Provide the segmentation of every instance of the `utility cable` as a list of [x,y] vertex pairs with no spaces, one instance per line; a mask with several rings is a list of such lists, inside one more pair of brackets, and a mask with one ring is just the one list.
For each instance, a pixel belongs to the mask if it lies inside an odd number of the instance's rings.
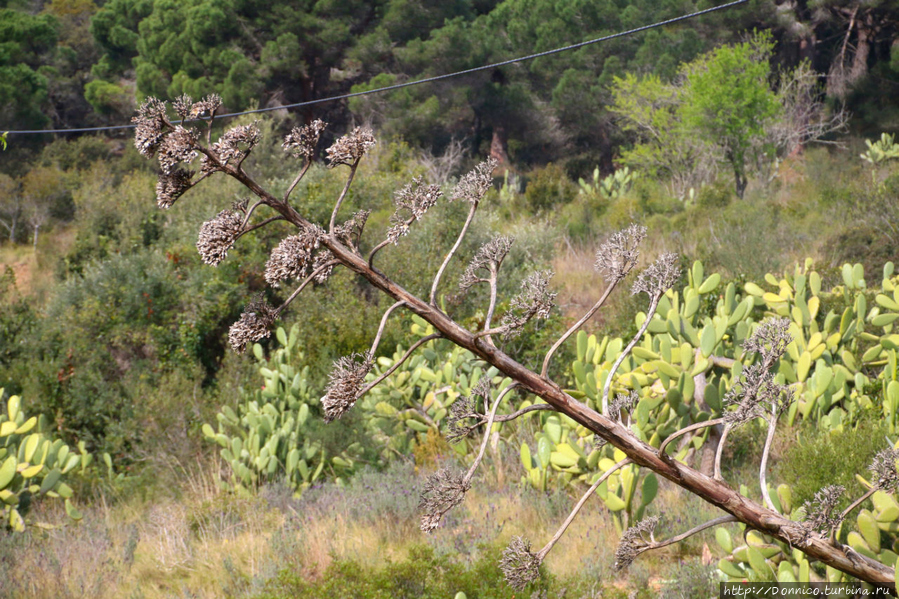
[[[581,48],[586,46],[632,35],[640,32],[665,26],[733,7],[748,2],[748,0],[734,0],[734,1],[718,6],[606,36],[542,52],[455,72],[368,90],[280,106],[275,106],[239,112],[216,115],[215,119],[302,107],[399,89],[461,76],[555,54]],[[125,125],[64,129],[26,130],[12,130],[5,132],[9,135],[20,134],[71,133],[129,129],[137,125]]]

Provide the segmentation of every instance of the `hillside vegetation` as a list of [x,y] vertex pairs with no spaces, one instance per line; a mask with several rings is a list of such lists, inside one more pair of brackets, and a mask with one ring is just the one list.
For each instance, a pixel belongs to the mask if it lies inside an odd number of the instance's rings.
[[[223,178],[199,187],[169,210],[156,206],[157,168],[140,156],[129,133],[9,136],[0,160],[0,394],[0,578],[15,597],[455,597],[514,597],[495,564],[513,534],[546,539],[614,453],[572,423],[541,412],[454,444],[447,441],[449,408],[486,376],[499,388],[508,382],[458,347],[435,340],[336,423],[324,424],[321,401],[334,360],[368,349],[387,303],[345,269],[309,291],[301,308],[286,310],[273,334],[239,356],[228,348],[228,330],[255,296],[280,304],[292,290],[267,286],[263,266],[286,230],[275,224],[235,245],[216,268],[204,264],[196,246],[200,226],[245,197],[246,190]],[[503,346],[523,364],[538,368],[549,345],[595,302],[604,285],[594,269],[597,249],[614,232],[636,222],[648,227],[641,263],[677,251],[683,272],[637,354],[622,366],[642,398],[628,413],[650,443],[676,424],[713,418],[740,373],[708,363],[706,402],[691,401],[698,356],[742,359],[741,341],[768,315],[788,317],[797,340],[777,372],[802,392],[770,457],[778,505],[797,510],[840,470],[862,473],[885,436],[895,442],[899,396],[894,316],[899,313],[899,144],[895,144],[898,12],[891,4],[824,0],[782,6],[756,1],[682,24],[456,79],[338,102],[215,121],[214,136],[238,124],[257,127],[262,139],[245,163],[257,178],[283,194],[297,173],[280,143],[291,128],[318,117],[331,122],[320,149],[360,122],[373,128],[379,141],[362,162],[347,204],[371,210],[367,231],[388,230],[396,193],[418,176],[449,193],[461,175],[489,154],[501,162],[479,218],[447,272],[442,304],[471,329],[484,323],[488,292],[474,288],[463,298],[456,283],[480,246],[497,233],[515,238],[503,267],[497,311],[503,313],[528,272],[551,268],[558,303],[551,317]],[[277,3],[139,0],[0,3],[0,129],[124,124],[145,98],[220,93],[226,111],[275,106],[425,77],[574,43],[707,7],[692,2],[386,1]],[[546,575],[526,591],[563,597],[702,596],[719,580],[809,575],[826,580],[831,573],[764,539],[762,565],[751,561],[733,524],[641,558],[624,574],[611,569],[620,532],[649,509],[680,530],[717,515],[636,466],[605,484],[542,568]],[[643,324],[645,305],[621,293],[559,352],[551,374],[580,399],[592,403],[611,356]],[[411,291],[423,294],[465,220],[466,207],[442,201],[379,257],[379,267]],[[418,533],[416,506],[426,473],[475,453],[484,433],[491,438],[476,490],[431,536]],[[893,566],[899,549],[889,512],[896,495],[882,494],[840,531],[844,541]],[[318,155],[293,196],[312,221],[326,223],[345,180]],[[734,432],[727,447],[728,481],[756,495],[764,429],[755,422]],[[371,379],[429,331],[425,322],[405,316],[386,326]],[[701,435],[677,451],[698,468],[709,440]],[[850,476],[840,482],[856,497],[866,488]],[[668,319],[687,321],[676,336]],[[885,524],[872,534],[865,518]]]

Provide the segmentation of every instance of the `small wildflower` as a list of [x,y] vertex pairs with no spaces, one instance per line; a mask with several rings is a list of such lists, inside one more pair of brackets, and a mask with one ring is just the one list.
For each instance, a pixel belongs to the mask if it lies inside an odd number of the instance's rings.
[[422,512],[420,529],[424,532],[430,532],[436,528],[444,515],[463,500],[465,494],[470,488],[470,482],[466,481],[464,475],[460,472],[451,472],[447,469],[442,469],[429,477],[420,498],[419,508]]
[[899,487],[899,473],[897,473],[896,462],[899,458],[899,450],[888,448],[877,453],[873,459],[869,469],[874,476],[873,484],[879,489],[892,493]]
[[274,248],[266,265],[264,275],[266,282],[274,287],[278,286],[280,281],[288,279],[300,278],[307,275],[312,261],[313,252],[319,248],[321,239],[324,235],[324,231],[316,225],[312,225],[296,235],[290,236],[284,239]]
[[555,302],[556,293],[549,291],[549,281],[554,273],[550,270],[533,273],[522,282],[520,293],[512,299],[511,308],[504,316],[502,320],[502,325],[505,329],[503,338],[511,338],[519,335],[523,326],[533,318],[544,319],[548,317]]
[[806,501],[803,505],[807,515],[804,523],[809,529],[822,535],[827,535],[833,529],[839,525],[841,520],[839,513],[834,513],[838,503],[845,490],[842,485],[829,485],[817,492],[811,501]]
[[138,115],[132,118],[132,123],[136,124],[135,137],[135,146],[141,155],[150,159],[156,152],[164,136],[164,131],[167,125],[165,103],[153,97],[149,97],[138,109]]
[[484,281],[478,274],[478,270],[485,270],[489,272],[491,268],[498,270],[514,241],[514,237],[496,236],[481,246],[467,267],[460,280],[460,290],[464,291],[478,283]]
[[165,136],[158,148],[158,158],[161,169],[166,174],[170,174],[177,168],[180,163],[190,163],[197,155],[198,141],[195,132],[178,125],[172,132]]
[[371,370],[373,363],[371,354],[367,353],[357,353],[339,358],[333,365],[325,395],[322,399],[322,403],[325,413],[324,417],[326,422],[330,422],[340,417],[353,407],[364,384],[364,379]]
[[269,328],[277,315],[277,311],[263,301],[253,301],[246,307],[239,320],[230,327],[229,334],[229,342],[234,351],[238,353],[243,353],[249,343],[253,343],[262,338],[270,336]]
[[351,166],[355,166],[362,157],[376,142],[371,130],[356,127],[351,133],[340,138],[330,147],[326,151],[331,168],[341,164]]
[[672,287],[680,275],[680,270],[677,265],[678,259],[677,255],[673,253],[664,253],[651,265],[638,275],[632,289],[633,296],[643,291],[652,297],[659,297]]
[[450,201],[463,200],[473,204],[477,203],[484,197],[491,187],[493,183],[493,172],[499,164],[495,158],[491,157],[479,164],[471,171],[462,177],[454,189],[450,197]]
[[[640,552],[654,542],[652,537],[653,532],[659,521],[657,515],[640,521],[635,525],[629,528],[622,536],[618,547],[615,554],[615,561],[614,568],[616,572],[626,568],[630,565]],[[649,534],[649,541],[644,537]]]
[[178,168],[170,173],[160,173],[156,187],[157,203],[160,208],[167,209],[182,195],[192,186],[191,182],[192,172],[181,168]]
[[242,217],[238,214],[229,210],[223,210],[213,220],[205,222],[201,227],[197,244],[198,250],[204,263],[215,266],[222,262],[227,255],[227,251],[232,247],[242,228]]
[[406,186],[395,195],[394,203],[396,207],[394,214],[389,218],[392,225],[388,231],[387,238],[390,242],[396,244],[400,236],[405,236],[408,232],[410,223],[421,219],[424,215],[437,201],[441,197],[442,193],[437,185],[424,185],[420,176],[413,179],[412,183]]
[[302,156],[309,160],[312,158],[322,132],[328,124],[316,118],[311,124],[293,128],[290,133],[286,136],[282,146],[284,150],[290,152],[296,159]]
[[503,552],[499,566],[508,584],[516,590],[520,591],[530,583],[539,578],[539,568],[542,562],[542,557],[530,551],[530,542],[522,537],[516,536],[511,539],[509,546]]
[[609,240],[602,244],[596,254],[595,269],[601,273],[607,282],[621,281],[631,271],[636,264],[639,256],[638,246],[648,233],[646,227],[634,224],[628,227],[614,234]]

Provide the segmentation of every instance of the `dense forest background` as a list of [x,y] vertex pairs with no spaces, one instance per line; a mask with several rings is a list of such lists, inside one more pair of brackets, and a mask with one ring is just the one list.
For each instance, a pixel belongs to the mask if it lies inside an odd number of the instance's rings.
[[[422,411],[432,387],[407,375],[335,424],[324,425],[318,402],[334,359],[366,349],[386,305],[373,291],[341,271],[284,315],[281,331],[244,357],[227,350],[227,330],[256,293],[282,302],[291,290],[266,287],[263,265],[284,231],[274,227],[236,246],[217,268],[203,265],[195,247],[199,226],[244,196],[230,181],[199,187],[167,211],[155,206],[156,168],[135,151],[131,129],[87,134],[17,134],[18,130],[126,125],[145,98],[220,93],[226,112],[272,108],[464,70],[595,38],[721,4],[680,0],[331,0],[292,2],[245,0],[0,0],[0,132],[10,129],[0,162],[0,403],[13,421],[10,397],[21,396],[22,413],[41,416],[42,435],[66,444],[82,460],[65,473],[73,501],[20,503],[29,531],[0,536],[0,570],[19,596],[405,596],[513,596],[492,564],[512,530],[549,531],[584,483],[544,464],[543,474],[523,471],[518,448],[539,438],[546,423],[531,420],[498,437],[487,459],[488,481],[469,509],[446,523],[450,536],[417,539],[414,518],[417,472],[463,456],[474,445],[449,446],[434,415],[412,425],[389,410]],[[728,284],[741,291],[815,268],[827,292],[819,316],[846,308],[845,290],[895,278],[885,264],[899,257],[899,148],[888,135],[899,131],[899,4],[888,0],[753,1],[724,11],[600,44],[442,81],[344,100],[227,119],[214,130],[256,122],[264,139],[247,162],[261,181],[285,190],[299,167],[284,155],[280,141],[292,127],[320,119],[329,122],[320,151],[357,124],[373,128],[379,142],[363,163],[349,202],[372,211],[368,231],[388,228],[394,193],[418,175],[449,190],[460,175],[488,155],[501,161],[481,218],[445,280],[455,282],[479,245],[496,232],[516,237],[500,289],[506,309],[522,277],[535,268],[553,268],[560,303],[553,318],[505,347],[527,365],[538,365],[548,344],[597,299],[594,251],[609,234],[636,221],[649,227],[645,256],[677,250],[686,274],[677,289],[700,288],[693,273],[720,274],[720,289],[701,304],[696,316],[711,315]],[[702,539],[620,577],[608,569],[617,531],[598,506],[536,590],[572,597],[665,592],[693,597],[713,573]],[[821,434],[801,417],[774,452],[779,474],[801,495],[810,495],[799,439],[820,449],[815,481],[825,480],[840,443],[855,442],[862,472],[872,438],[894,433],[868,405]],[[269,391],[284,399],[279,418],[303,414],[295,472],[242,472],[221,451],[252,438],[252,403],[264,404]],[[383,267],[411,290],[424,292],[465,217],[461,207],[442,203],[383,257]],[[305,214],[325,222],[344,181],[319,157],[296,192]],[[587,329],[599,336],[626,337],[635,333],[639,301],[622,293]],[[416,368],[482,374],[460,353],[437,343]],[[472,327],[484,319],[484,292],[461,298],[449,284],[443,302]],[[421,324],[404,317],[385,329],[385,361],[421,334]],[[694,522],[707,512],[663,487],[657,500],[672,520]],[[749,473],[758,459],[759,428],[736,440],[735,472]],[[745,96],[759,99],[744,106],[736,138],[707,116]],[[571,365],[584,358],[570,346],[556,362],[556,379],[580,387]],[[750,80],[727,82],[723,65],[744,59],[759,67]],[[271,373],[281,368],[295,384],[272,392]],[[887,392],[873,383],[858,386],[877,407]],[[666,592],[665,579],[688,581]],[[888,375],[859,368],[878,382]]]

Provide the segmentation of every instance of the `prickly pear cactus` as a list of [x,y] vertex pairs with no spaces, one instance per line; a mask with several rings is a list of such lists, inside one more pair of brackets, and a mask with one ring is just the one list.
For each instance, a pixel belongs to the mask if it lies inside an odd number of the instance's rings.
[[[417,444],[423,441],[429,432],[438,433],[451,405],[462,395],[468,395],[481,378],[486,376],[495,381],[494,396],[511,382],[498,377],[499,371],[493,367],[487,368],[468,351],[452,344],[435,340],[422,346],[421,350],[407,360],[390,376],[364,396],[359,402],[374,437],[385,446],[385,458],[397,452],[408,456]],[[399,346],[393,355],[379,357],[366,380],[371,381],[381,376],[400,360],[406,348]],[[411,330],[414,339],[433,334],[431,325],[414,315]],[[467,451],[465,444],[461,443],[456,446],[462,451]]]
[[[20,532],[26,529],[27,508],[34,498],[44,496],[63,500],[67,514],[73,521],[83,518],[72,502],[73,490],[65,481],[66,475],[77,469],[82,472],[90,466],[92,459],[81,442],[77,453],[61,440],[51,438],[46,432],[48,428],[43,417],[27,417],[21,405],[20,396],[13,396],[8,399],[5,412],[0,412],[0,526]],[[0,388],[0,398],[4,394]],[[38,522],[37,526],[46,526]]]
[[207,439],[219,444],[221,456],[231,468],[232,475],[229,487],[239,492],[254,488],[267,481],[282,479],[299,493],[322,477],[325,467],[339,479],[352,473],[361,447],[358,443],[351,444],[340,455],[328,457],[320,442],[312,440],[307,436],[305,426],[313,411],[318,410],[319,400],[311,395],[308,382],[308,367],[294,367],[295,363],[302,361],[302,354],[297,351],[298,330],[295,326],[288,335],[282,327],[277,330],[276,337],[281,346],[266,360],[259,344],[254,345],[254,353],[259,363],[259,372],[264,382],[262,389],[245,394],[236,411],[225,405],[217,416],[218,424],[217,430],[208,424],[203,424],[202,431]]

